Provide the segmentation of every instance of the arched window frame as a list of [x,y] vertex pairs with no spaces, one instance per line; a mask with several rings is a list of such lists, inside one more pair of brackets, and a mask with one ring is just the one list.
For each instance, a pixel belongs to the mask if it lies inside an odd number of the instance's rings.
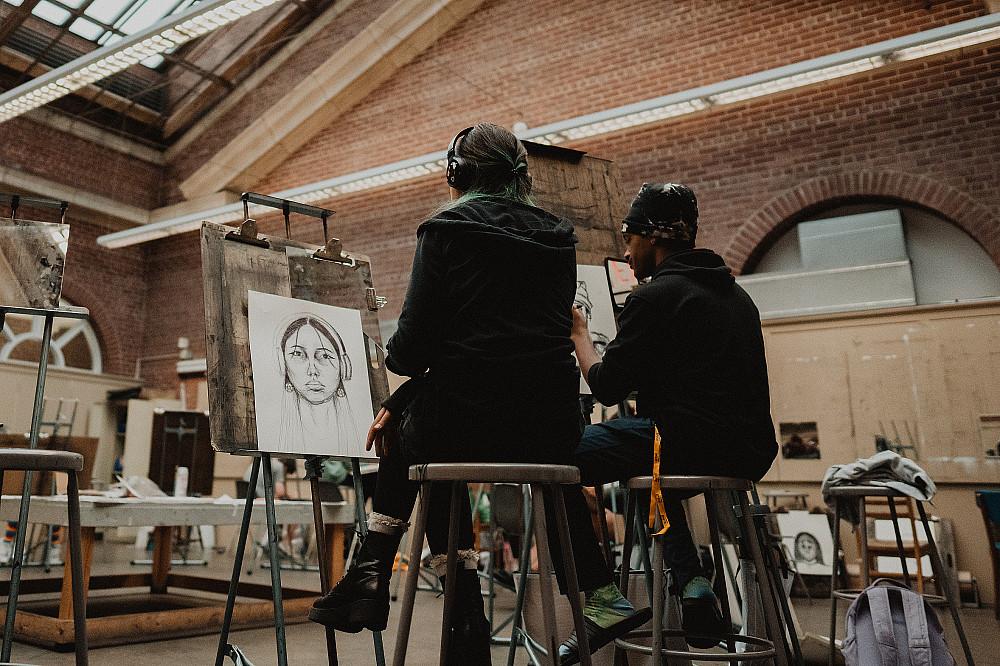
[[[91,324],[85,320],[76,320],[72,325],[52,337],[50,348],[49,368],[73,369],[98,374],[102,373],[102,355],[98,338]],[[44,317],[32,317],[30,328],[26,331],[16,335],[11,331],[9,323],[5,320],[0,341],[0,361],[18,361],[12,358],[13,351],[23,342],[34,341],[41,342],[44,334]],[[82,334],[87,344],[91,359],[91,368],[78,368],[66,365],[63,349],[78,336]],[[71,304],[60,298],[60,306],[66,307]]]

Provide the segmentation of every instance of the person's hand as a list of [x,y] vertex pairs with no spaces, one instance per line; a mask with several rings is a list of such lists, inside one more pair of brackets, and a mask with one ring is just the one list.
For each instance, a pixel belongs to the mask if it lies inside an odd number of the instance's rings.
[[376,455],[381,458],[387,454],[389,449],[389,441],[386,437],[386,430],[388,430],[392,419],[392,413],[384,407],[380,409],[373,423],[369,428],[366,439],[366,451],[370,450],[374,447]]
[[585,336],[589,336],[588,320],[582,308],[574,305],[572,308],[572,321],[571,337],[576,338],[581,338]]

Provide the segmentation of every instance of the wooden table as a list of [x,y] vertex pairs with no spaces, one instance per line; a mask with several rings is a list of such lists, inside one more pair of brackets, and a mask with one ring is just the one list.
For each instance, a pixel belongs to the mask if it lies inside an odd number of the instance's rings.
[[[243,499],[181,498],[110,498],[81,496],[81,515],[84,589],[133,589],[110,597],[100,596],[88,600],[88,634],[91,647],[115,645],[214,633],[221,628],[229,580],[171,573],[172,530],[176,527],[207,525],[240,525],[245,504]],[[22,579],[15,631],[17,640],[54,649],[71,649],[73,644],[72,599],[69,561],[62,578]],[[90,576],[96,528],[113,528],[127,526],[153,526],[155,543],[151,573]],[[233,629],[272,625],[273,621],[271,585],[241,582],[233,617]],[[354,506],[346,501],[322,504],[327,553],[335,554],[326,565],[333,583],[343,576],[344,527],[354,523]],[[28,523],[67,525],[67,497],[31,497]],[[283,602],[286,622],[304,621],[317,592],[283,587]],[[313,523],[312,503],[308,501],[275,500],[276,524]],[[0,519],[16,519],[21,497],[4,495],[0,501]],[[23,595],[62,592],[58,604],[23,599]],[[256,501],[250,523],[260,525],[266,522],[263,500]],[[168,593],[169,588],[216,593],[222,598]],[[0,595],[8,595],[10,579],[0,582]],[[148,588],[137,593],[134,588]]]

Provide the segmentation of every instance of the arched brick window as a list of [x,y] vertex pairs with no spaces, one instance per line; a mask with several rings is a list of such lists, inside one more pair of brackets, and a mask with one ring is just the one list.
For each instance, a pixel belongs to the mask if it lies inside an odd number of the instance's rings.
[[[71,368],[97,373],[102,373],[102,358],[100,346],[96,333],[89,322],[82,320],[56,318],[54,322],[48,362],[50,368]],[[40,355],[44,325],[44,318],[13,314],[7,314],[0,338],[0,361],[16,361],[36,363]],[[66,306],[71,304],[61,299],[61,305]]]

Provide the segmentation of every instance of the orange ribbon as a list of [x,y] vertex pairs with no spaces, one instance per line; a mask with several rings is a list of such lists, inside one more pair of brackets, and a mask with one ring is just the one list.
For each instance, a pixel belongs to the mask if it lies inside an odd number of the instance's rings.
[[654,450],[652,478],[649,513],[649,528],[654,529],[656,516],[659,515],[662,527],[654,536],[664,535],[670,527],[670,523],[666,513],[660,482],[661,444],[660,430],[654,424]]

